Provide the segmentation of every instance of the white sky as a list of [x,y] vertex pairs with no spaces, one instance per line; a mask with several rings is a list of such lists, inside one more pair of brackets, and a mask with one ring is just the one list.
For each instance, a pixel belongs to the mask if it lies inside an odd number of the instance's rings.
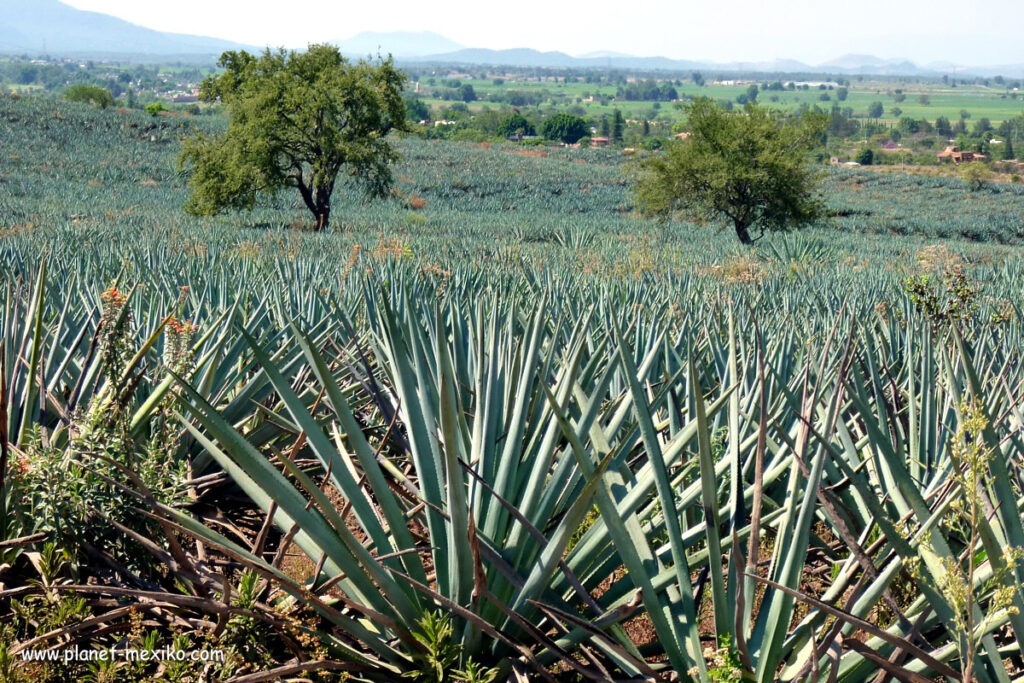
[[434,31],[468,47],[510,48],[525,47],[578,54],[600,50],[683,59],[725,61],[791,58],[815,64],[849,53],[870,54],[884,58],[907,58],[920,63],[944,61],[970,65],[1024,63],[1024,0],[775,0],[647,0],[643,2],[596,0],[587,3],[552,0],[520,0],[510,4],[463,0],[387,0],[378,2],[333,0],[176,0],[167,3],[142,0],[62,0],[77,8],[107,13],[158,30],[211,36],[251,44],[301,48],[311,42],[344,39],[363,31]]

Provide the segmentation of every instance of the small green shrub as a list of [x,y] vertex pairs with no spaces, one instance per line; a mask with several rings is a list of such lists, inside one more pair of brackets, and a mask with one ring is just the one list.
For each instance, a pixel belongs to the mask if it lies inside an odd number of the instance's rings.
[[114,99],[110,91],[102,87],[93,85],[83,84],[77,84],[70,87],[65,93],[65,99],[72,102],[88,103],[100,109],[104,109],[114,104]]

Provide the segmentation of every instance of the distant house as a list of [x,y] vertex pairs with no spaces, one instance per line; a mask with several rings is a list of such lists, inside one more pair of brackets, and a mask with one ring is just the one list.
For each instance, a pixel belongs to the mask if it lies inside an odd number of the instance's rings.
[[682,140],[688,139],[690,135],[688,132],[682,132],[675,134],[675,138]]
[[970,151],[963,151],[957,146],[951,145],[941,152],[937,154],[937,158],[940,162],[948,159],[955,163],[979,161],[984,161],[987,159],[986,155]]
[[590,145],[594,148],[601,147],[605,147],[609,145],[611,141],[608,137],[592,137]]
[[886,151],[896,151],[900,149],[900,146],[897,142],[888,141],[882,144],[882,149]]

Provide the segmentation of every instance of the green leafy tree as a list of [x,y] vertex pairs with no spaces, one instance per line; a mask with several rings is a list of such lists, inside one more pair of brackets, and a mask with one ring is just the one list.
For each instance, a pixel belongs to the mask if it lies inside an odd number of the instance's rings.
[[621,142],[623,139],[624,128],[625,124],[623,116],[620,110],[616,109],[613,112],[613,118],[611,128],[611,139],[615,142]]
[[993,173],[985,164],[978,162],[971,162],[961,166],[961,176],[969,190],[976,192],[987,188],[993,177]]
[[459,91],[461,100],[466,103],[472,102],[477,100],[477,96],[475,90],[471,84],[463,84]]
[[940,116],[935,121],[935,130],[937,134],[947,138],[952,135],[952,127],[948,117]]
[[1011,138],[1007,137],[1002,148],[1002,160],[1014,160],[1016,157],[1015,152]]
[[114,98],[109,90],[100,86],[84,84],[79,84],[71,86],[66,92],[64,96],[66,100],[73,102],[78,102],[87,103],[99,108],[106,108],[114,104]]
[[600,123],[600,136],[606,138],[610,137],[610,127],[609,122],[607,116],[602,116]]
[[692,72],[691,78],[695,85],[701,87],[705,85],[705,80],[700,72]]
[[838,101],[845,101],[848,96],[848,88],[844,87],[841,87],[836,90],[836,97]]
[[855,157],[855,161],[860,164],[866,166],[874,165],[874,153],[871,148],[865,147],[858,151]]
[[296,188],[315,219],[315,230],[322,231],[329,226],[332,193],[341,172],[373,198],[387,194],[392,182],[391,164],[399,157],[387,137],[390,131],[407,129],[402,91],[403,75],[394,68],[391,58],[377,63],[349,63],[333,45],[314,45],[304,52],[266,51],[258,57],[244,51],[223,53],[219,62],[224,71],[203,81],[200,95],[204,101],[220,101],[226,108],[230,120],[226,133],[196,135],[184,141],[180,164],[189,171],[191,192],[185,208],[196,215],[212,215],[227,209],[251,209],[260,193]]
[[405,104],[408,120],[415,121],[428,120],[430,116],[429,106],[421,98],[410,96],[405,97]]
[[520,137],[524,135],[536,135],[536,130],[532,123],[520,113],[516,112],[503,120],[497,127],[497,133],[504,137]]
[[[699,98],[686,108],[691,134],[688,139],[671,143],[664,154],[641,161],[639,180],[635,189],[639,207],[647,214],[666,217],[677,211],[692,219],[726,219],[731,222],[741,243],[750,244],[767,231],[782,231],[809,223],[821,216],[822,202],[816,195],[818,176],[809,165],[808,152],[821,143],[828,123],[826,114],[808,111],[796,119],[750,104],[743,113],[729,113],[707,98]],[[750,232],[754,227],[761,231],[757,238],[752,238]]]
[[869,118],[875,119],[879,119],[883,114],[884,110],[884,106],[882,102],[874,102],[869,105],[867,113]]
[[545,138],[551,140],[559,140],[567,144],[573,144],[590,133],[588,125],[584,119],[575,115],[564,113],[560,113],[546,120],[543,124],[542,133]]

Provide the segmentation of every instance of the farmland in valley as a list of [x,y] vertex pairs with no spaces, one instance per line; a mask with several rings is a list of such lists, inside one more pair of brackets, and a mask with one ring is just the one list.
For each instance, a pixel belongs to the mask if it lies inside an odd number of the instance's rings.
[[[709,681],[747,669],[758,681],[796,680],[829,670],[841,681],[872,681],[883,661],[904,675],[955,680],[971,657],[978,680],[999,681],[1021,676],[1024,459],[1023,187],[821,167],[828,217],[801,233],[769,236],[744,250],[720,227],[640,219],[630,191],[633,158],[616,149],[576,149],[404,139],[392,198],[368,204],[347,188],[337,190],[333,233],[303,232],[304,210],[286,193],[248,212],[201,220],[182,213],[186,184],[176,166],[180,138],[196,126],[216,131],[221,119],[106,111],[34,97],[0,97],[0,260],[5,449],[4,539],[44,533],[66,544],[27,561],[30,544],[0,545],[1,560],[20,569],[41,565],[84,598],[72,605],[49,585],[25,596],[0,639],[4,652],[95,615],[127,629],[179,629],[191,648],[217,643],[233,657],[225,677],[287,661],[292,643],[316,642],[318,656],[367,680],[391,680],[423,664],[423,632],[453,631],[427,647],[458,647],[454,662],[555,676],[665,677],[668,669]],[[118,600],[135,595],[148,606],[132,617]],[[101,558],[104,569],[89,577],[84,557]],[[91,644],[108,646],[115,636],[99,630]]]

